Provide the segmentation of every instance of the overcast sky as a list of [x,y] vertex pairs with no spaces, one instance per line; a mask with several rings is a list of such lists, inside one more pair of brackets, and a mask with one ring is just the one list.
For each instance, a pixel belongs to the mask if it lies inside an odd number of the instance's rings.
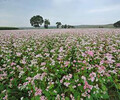
[[59,21],[63,23],[64,24],[78,25],[92,24],[106,24],[113,23],[119,20],[120,20],[120,0],[0,0],[0,26],[10,26],[25,27],[29,27],[30,25],[29,21],[31,17],[35,15],[40,15],[44,17],[42,18],[49,19],[51,23],[51,25],[55,25],[56,22]]

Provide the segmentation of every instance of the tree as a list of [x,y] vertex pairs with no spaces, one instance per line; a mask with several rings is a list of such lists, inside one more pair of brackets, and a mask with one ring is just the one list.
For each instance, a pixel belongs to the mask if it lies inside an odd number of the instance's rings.
[[71,28],[75,28],[75,26],[71,26]]
[[64,25],[62,25],[61,28],[64,28]]
[[99,26],[99,28],[105,28],[103,26]]
[[45,19],[44,24],[44,28],[46,28],[47,30],[48,26],[49,24],[50,26],[50,21],[47,19]]
[[68,25],[68,28],[71,28],[71,25]]
[[117,22],[113,24],[115,28],[116,26],[116,28],[120,27],[120,21]]
[[74,26],[65,24],[65,25],[60,26],[63,28],[76,28]]
[[57,28],[60,28],[61,24],[62,26],[61,22],[56,22]]
[[42,25],[44,21],[42,16],[38,15],[34,16],[30,19],[30,22],[31,26],[36,27],[40,27],[40,25]]
[[68,28],[68,25],[66,24],[65,23],[64,28]]

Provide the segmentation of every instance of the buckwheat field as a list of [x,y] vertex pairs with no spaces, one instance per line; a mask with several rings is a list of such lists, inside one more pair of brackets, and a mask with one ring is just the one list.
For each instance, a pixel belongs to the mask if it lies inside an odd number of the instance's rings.
[[42,29],[40,30],[24,30],[0,31],[0,100],[120,100],[120,29],[59,29]]

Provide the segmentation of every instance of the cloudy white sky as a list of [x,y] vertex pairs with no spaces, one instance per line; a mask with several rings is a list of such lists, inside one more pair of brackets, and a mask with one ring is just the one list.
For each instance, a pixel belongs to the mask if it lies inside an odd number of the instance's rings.
[[119,20],[120,20],[120,0],[0,0],[0,26],[10,26],[25,27],[29,27],[30,25],[29,20],[32,16],[36,15],[40,15],[50,20],[51,24],[51,25],[55,25],[56,22],[59,21],[63,23],[64,24],[78,25],[85,24],[106,24],[113,23]]

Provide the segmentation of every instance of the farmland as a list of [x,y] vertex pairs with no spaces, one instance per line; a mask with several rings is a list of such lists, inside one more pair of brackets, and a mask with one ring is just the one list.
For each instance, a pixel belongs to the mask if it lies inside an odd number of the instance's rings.
[[39,30],[8,30],[0,31],[0,93],[0,100],[120,100],[120,29],[45,29]]

